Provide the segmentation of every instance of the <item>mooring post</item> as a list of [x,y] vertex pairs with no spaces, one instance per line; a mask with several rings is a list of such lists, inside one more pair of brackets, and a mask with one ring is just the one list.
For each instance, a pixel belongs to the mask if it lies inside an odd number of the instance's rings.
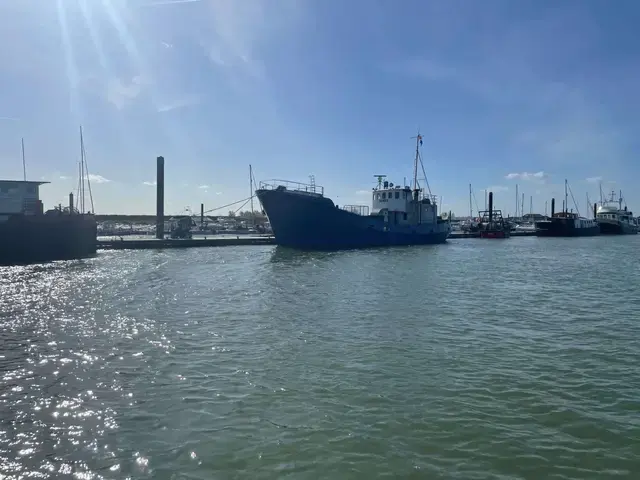
[[157,159],[157,203],[156,208],[157,212],[156,219],[156,239],[164,239],[164,157],[160,156]]

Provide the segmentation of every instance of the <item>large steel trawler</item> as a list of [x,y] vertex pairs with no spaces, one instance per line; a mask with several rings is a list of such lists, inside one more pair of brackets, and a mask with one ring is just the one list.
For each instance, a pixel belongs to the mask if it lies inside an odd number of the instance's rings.
[[379,183],[372,190],[372,207],[357,205],[347,205],[340,207],[324,194],[324,187],[316,186],[313,177],[310,184],[276,180],[261,182],[256,193],[271,224],[276,244],[301,249],[317,250],[359,248],[384,246],[435,244],[444,243],[451,232],[451,222],[438,215],[436,196],[422,188],[418,181],[418,164],[422,165],[420,150],[422,138],[419,134],[416,139],[413,186],[397,186],[385,180],[385,175],[376,175]]

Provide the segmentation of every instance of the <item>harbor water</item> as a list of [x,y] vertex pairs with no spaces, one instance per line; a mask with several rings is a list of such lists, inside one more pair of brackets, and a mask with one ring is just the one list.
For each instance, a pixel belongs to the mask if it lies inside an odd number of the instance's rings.
[[586,479],[633,478],[640,472],[640,313],[639,236],[546,239],[526,237],[503,240],[453,240],[444,245],[306,254],[271,246],[151,251],[103,251],[93,259],[0,269],[0,478],[319,479],[423,478],[428,479]]

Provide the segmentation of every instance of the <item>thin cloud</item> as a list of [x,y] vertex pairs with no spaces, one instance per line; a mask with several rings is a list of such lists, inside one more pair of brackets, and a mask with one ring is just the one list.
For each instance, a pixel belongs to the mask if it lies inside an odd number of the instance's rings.
[[150,186],[157,186],[157,182],[155,181],[145,181],[144,180],[143,185]]
[[549,175],[543,171],[532,173],[527,172],[515,173],[510,173],[505,176],[506,179],[511,180],[516,180],[516,179],[528,181],[533,181],[542,182],[546,181],[549,177]]
[[357,195],[362,195],[362,196],[371,194],[371,190],[359,190],[354,193]]
[[495,192],[493,193],[505,192],[509,190],[509,187],[505,186],[495,185],[494,186],[490,186],[486,188],[487,192]]
[[262,57],[257,52],[266,50],[273,36],[273,32],[277,32],[277,37],[282,37],[289,29],[297,24],[298,17],[302,9],[300,2],[288,1],[275,3],[256,1],[213,1],[207,3],[212,33],[205,38],[201,38],[200,42],[211,62],[236,78],[241,74],[260,80],[264,79],[265,71]]
[[156,110],[160,113],[169,112],[178,109],[198,104],[200,99],[199,95],[186,95],[173,101],[159,106]]
[[106,97],[108,101],[120,110],[126,107],[142,93],[144,87],[148,85],[150,82],[140,75],[134,77],[128,82],[124,82],[120,79],[113,79],[108,82],[106,89]]
[[158,0],[141,5],[141,7],[152,7],[168,5],[175,5],[193,3],[198,3],[204,0]]
[[88,177],[90,182],[97,184],[102,184],[111,182],[112,181],[98,174],[89,174]]
[[59,178],[61,180],[67,180],[71,178],[71,177],[63,175],[60,175]]
[[586,181],[589,183],[598,183],[602,181],[604,179],[600,176],[594,176],[596,177],[592,177],[586,178]]
[[210,188],[210,186],[208,185],[201,185],[197,187],[200,189],[206,190]]

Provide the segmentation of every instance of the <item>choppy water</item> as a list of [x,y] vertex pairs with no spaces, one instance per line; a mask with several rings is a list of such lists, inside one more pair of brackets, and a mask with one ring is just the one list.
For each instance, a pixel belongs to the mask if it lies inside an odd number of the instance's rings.
[[573,239],[513,238],[505,241],[451,240],[448,245],[330,253],[295,253],[273,247],[216,248],[158,252],[103,252],[95,259],[38,266],[0,269],[0,478],[250,478],[343,479],[352,478],[543,479],[634,478],[640,471],[640,269],[637,262],[640,236]]

